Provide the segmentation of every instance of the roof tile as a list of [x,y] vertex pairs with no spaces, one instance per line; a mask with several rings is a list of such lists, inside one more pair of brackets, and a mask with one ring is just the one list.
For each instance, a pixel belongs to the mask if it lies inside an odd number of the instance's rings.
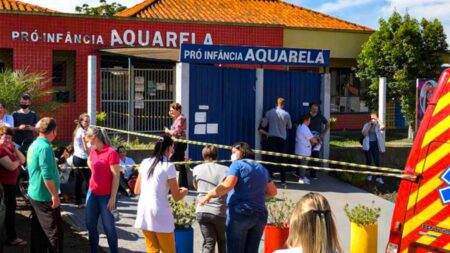
[[56,11],[46,8],[35,5],[32,5],[24,2],[13,0],[0,0],[0,10],[5,11],[13,11],[34,12],[56,12]]
[[279,25],[288,27],[334,29],[342,30],[373,31],[372,29],[367,27],[356,24],[333,17],[305,8],[295,5],[286,3],[281,0],[147,0],[117,14],[115,16],[145,18],[151,18],[173,20],[236,23]]

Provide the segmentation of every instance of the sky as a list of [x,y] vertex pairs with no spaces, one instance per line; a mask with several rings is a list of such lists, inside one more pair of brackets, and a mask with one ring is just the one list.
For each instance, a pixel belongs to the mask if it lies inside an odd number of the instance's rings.
[[[418,19],[424,18],[431,19],[437,18],[442,22],[447,36],[447,40],[450,45],[450,0],[284,0],[284,1],[311,9],[355,23],[377,29],[379,18],[388,18],[392,13],[395,10],[403,14],[407,12],[412,16]],[[48,0],[23,0],[27,2],[63,12],[74,12],[75,6],[87,3],[92,6],[98,6],[98,0],[72,0],[68,1]],[[109,0],[107,2],[117,2],[128,7],[132,6],[144,0]]]

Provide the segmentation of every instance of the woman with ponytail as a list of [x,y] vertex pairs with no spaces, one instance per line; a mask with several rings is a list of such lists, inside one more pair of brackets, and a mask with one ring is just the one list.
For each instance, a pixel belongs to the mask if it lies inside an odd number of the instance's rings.
[[182,199],[188,194],[188,189],[184,188],[179,188],[176,179],[176,170],[174,164],[168,161],[174,150],[174,143],[170,136],[164,136],[157,141],[152,156],[141,163],[138,177],[135,187],[135,194],[140,195],[138,205],[137,218],[136,216],[135,228],[142,229],[147,247],[147,252],[160,252],[160,250],[165,253],[175,253],[174,224],[174,220],[173,215],[170,209],[167,196],[170,190],[172,197],[176,202]]
[[85,206],[82,200],[82,195],[83,191],[82,189],[83,183],[85,180],[88,184],[91,174],[90,170],[87,167],[87,162],[89,150],[88,146],[85,140],[86,132],[90,124],[90,116],[86,113],[82,113],[79,117],[75,122],[76,126],[73,136],[73,143],[74,151],[73,160],[73,164],[75,168],[75,204],[79,208],[84,208]]
[[338,239],[337,231],[329,203],[323,195],[311,192],[302,197],[296,205],[290,219],[290,232],[286,243],[289,249],[275,251],[275,253],[343,253],[343,252]]
[[104,129],[89,127],[86,134],[86,137],[91,146],[88,161],[88,165],[91,170],[92,174],[89,184],[89,189],[86,200],[86,224],[89,235],[90,252],[94,253],[98,252],[99,235],[97,229],[98,219],[101,217],[104,230],[106,234],[109,247],[111,253],[118,253],[118,240],[115,225],[115,220],[111,211],[115,208],[116,202],[116,197],[119,185],[120,173],[120,166],[119,168],[120,159],[117,153],[110,145],[110,141],[106,132]]

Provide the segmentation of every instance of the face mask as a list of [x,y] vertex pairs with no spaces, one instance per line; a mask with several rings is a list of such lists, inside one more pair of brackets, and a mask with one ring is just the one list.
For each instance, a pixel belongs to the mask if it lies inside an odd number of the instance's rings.
[[86,145],[87,148],[91,148],[92,146],[93,145],[89,142],[87,142]]
[[25,104],[24,104],[20,104],[20,106],[22,109],[26,109],[30,106]]
[[311,116],[314,117],[318,114],[316,113],[310,112]]
[[238,158],[236,154],[237,153],[233,153],[231,156],[231,160],[234,161],[238,160]]

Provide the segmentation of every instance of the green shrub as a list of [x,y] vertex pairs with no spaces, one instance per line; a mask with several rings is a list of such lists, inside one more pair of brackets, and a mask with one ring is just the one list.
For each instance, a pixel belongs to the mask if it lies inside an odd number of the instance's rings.
[[280,199],[275,198],[271,198],[266,204],[269,216],[268,217],[268,224],[269,224],[276,227],[286,227],[289,222],[289,219],[293,209],[295,205],[296,204],[283,195]]
[[191,228],[192,225],[196,218],[196,213],[195,215],[196,207],[196,202],[194,201],[191,203],[187,203],[186,201],[182,200],[178,201],[174,201],[172,197],[171,199],[170,197],[169,202],[174,218],[175,227],[178,229],[184,229]]
[[98,112],[96,115],[96,125],[99,126],[105,126],[106,121],[107,117],[107,116],[106,112]]
[[373,206],[374,202],[372,202],[372,207],[368,207],[360,204],[356,206],[352,209],[349,208],[349,204],[345,204],[344,210],[346,214],[350,221],[350,222],[363,226],[369,225],[376,224],[378,219],[380,215],[381,208],[374,208]]

